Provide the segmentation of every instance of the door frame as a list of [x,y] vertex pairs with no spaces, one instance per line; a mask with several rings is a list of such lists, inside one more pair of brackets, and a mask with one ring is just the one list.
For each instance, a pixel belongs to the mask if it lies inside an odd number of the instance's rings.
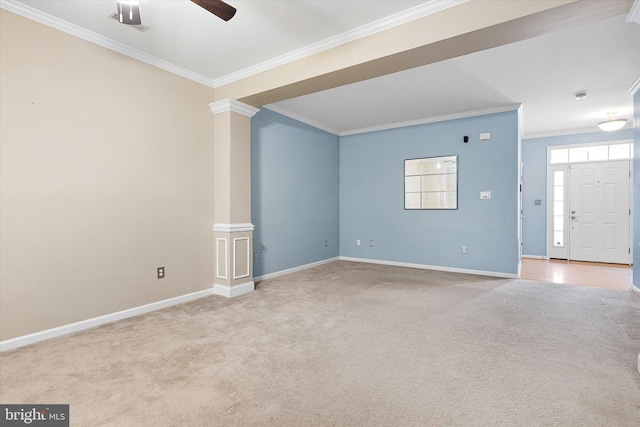
[[[557,149],[567,149],[593,146],[631,144],[630,173],[631,185],[633,182],[633,140],[629,139],[623,140],[604,141],[588,143],[547,146],[546,177],[546,236],[546,259],[554,258],[566,259],[570,259],[570,254],[569,250],[570,242],[570,235],[568,227],[569,209],[568,211],[569,191],[569,168],[572,162],[551,164],[551,151]],[[554,193],[553,172],[563,168],[565,169],[564,180],[564,199],[565,201],[563,213],[564,217],[564,238],[563,247],[566,252],[564,258],[557,256],[561,251],[553,247],[553,221]],[[630,184],[629,198],[631,213],[630,211],[630,228],[629,245],[630,251],[629,266],[633,261],[633,222],[631,219],[633,216],[633,188]],[[573,162],[573,164],[592,163],[588,161],[586,162]],[[592,162],[601,162],[609,160],[595,160]]]

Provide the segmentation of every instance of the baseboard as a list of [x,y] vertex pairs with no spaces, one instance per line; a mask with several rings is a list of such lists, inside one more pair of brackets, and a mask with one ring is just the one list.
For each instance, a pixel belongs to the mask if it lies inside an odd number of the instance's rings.
[[405,267],[430,270],[442,271],[486,276],[495,277],[516,279],[520,277],[516,274],[513,274],[501,272],[496,272],[481,270],[476,270],[457,268],[440,266],[436,266],[392,261],[370,259],[347,257],[342,257],[341,255],[340,260],[356,262],[368,263],[386,265]]
[[196,292],[160,301],[109,314],[62,326],[3,341],[0,341],[0,352],[6,351],[42,341],[80,331],[108,323],[139,315],[206,296],[213,295],[213,289],[208,289]]
[[631,286],[631,290],[636,292],[640,294],[640,288],[632,284]]
[[214,283],[213,289],[213,293],[216,295],[222,296],[230,298],[242,295],[251,292],[255,291],[255,285],[254,281],[250,281],[242,284],[231,287],[226,286]]
[[267,274],[260,276],[254,277],[254,282],[258,282],[260,281],[278,277],[289,274],[308,269],[333,262],[338,261],[340,257],[331,258],[311,263],[272,273]]
[[521,255],[521,258],[532,259],[545,260],[549,259],[545,256],[533,255],[523,255],[525,254]]

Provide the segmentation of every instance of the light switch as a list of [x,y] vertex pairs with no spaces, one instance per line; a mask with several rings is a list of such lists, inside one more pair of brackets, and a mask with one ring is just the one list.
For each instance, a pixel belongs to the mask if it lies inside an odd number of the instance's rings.
[[491,192],[489,191],[484,191],[480,192],[480,199],[491,199]]

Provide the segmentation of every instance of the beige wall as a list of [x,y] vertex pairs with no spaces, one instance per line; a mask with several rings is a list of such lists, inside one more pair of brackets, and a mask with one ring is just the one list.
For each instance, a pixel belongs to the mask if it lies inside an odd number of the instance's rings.
[[215,216],[215,222],[224,224],[251,223],[251,127],[251,117],[235,112],[227,111],[215,115],[215,177],[217,185]]
[[[213,99],[214,90],[27,19],[1,9],[0,14],[0,158],[0,341],[212,287],[213,281],[213,115],[208,105]],[[157,266],[166,266],[166,279],[156,280]]]

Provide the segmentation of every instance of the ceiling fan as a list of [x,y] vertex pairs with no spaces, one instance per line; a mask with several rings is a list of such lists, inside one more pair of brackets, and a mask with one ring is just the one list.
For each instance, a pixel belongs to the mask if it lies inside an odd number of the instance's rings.
[[[131,25],[141,25],[141,20],[139,6],[139,0],[116,0],[117,6],[117,15],[120,23]],[[236,9],[228,4],[220,0],[190,0],[194,3],[222,19],[226,21],[230,20],[236,13]]]

